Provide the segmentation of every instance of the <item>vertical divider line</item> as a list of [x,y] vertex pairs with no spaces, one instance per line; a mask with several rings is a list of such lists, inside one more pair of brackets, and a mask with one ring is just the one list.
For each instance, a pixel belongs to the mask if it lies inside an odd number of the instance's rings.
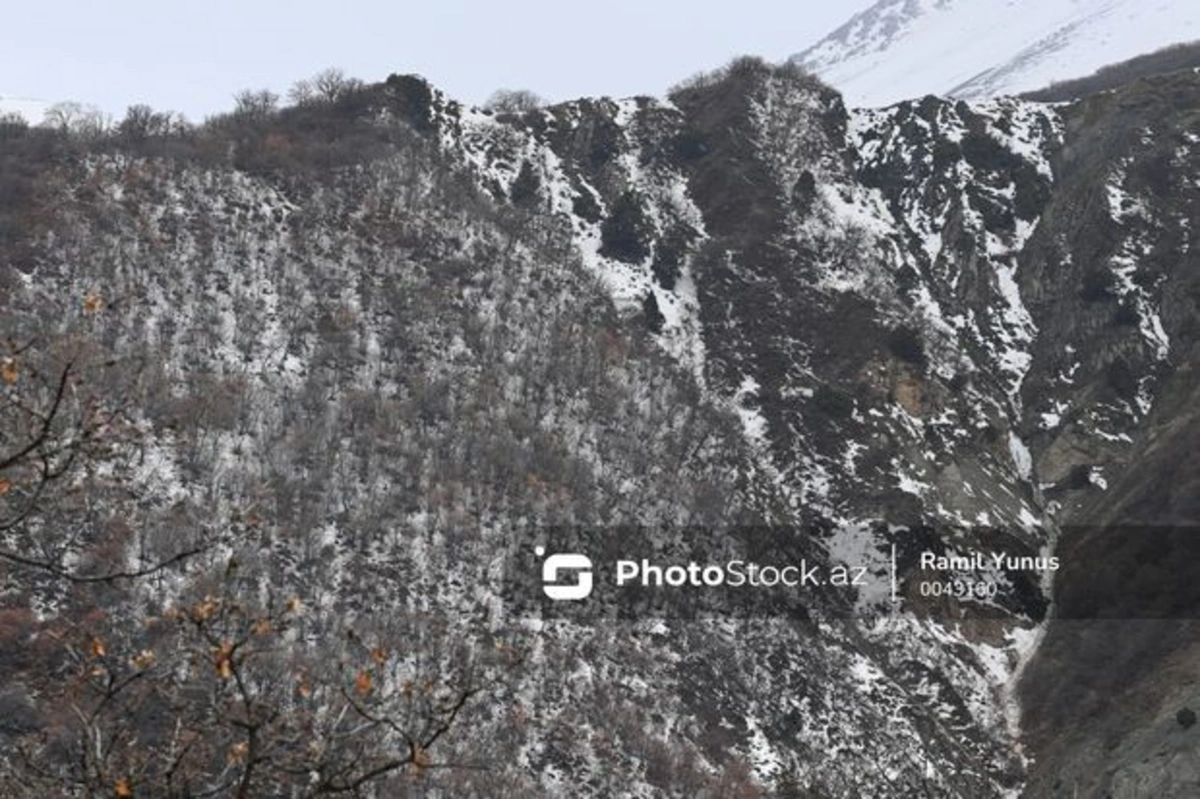
[[895,613],[898,593],[897,560],[897,550],[895,542],[891,543],[891,561],[890,565],[891,575],[891,601],[893,613]]

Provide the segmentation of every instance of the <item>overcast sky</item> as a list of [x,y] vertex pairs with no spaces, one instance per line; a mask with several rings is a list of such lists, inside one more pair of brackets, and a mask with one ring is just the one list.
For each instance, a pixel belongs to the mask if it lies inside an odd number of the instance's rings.
[[661,94],[669,85],[702,69],[719,66],[735,55],[753,53],[775,61],[801,51],[874,0],[724,0],[595,0],[586,3],[550,0],[388,2],[384,0],[181,0],[42,0],[5,4],[0,35],[0,94],[92,103],[117,116],[133,102],[182,112],[195,121],[232,106],[232,95],[242,88],[270,88],[283,94],[293,82],[331,65],[370,82],[384,79],[391,71],[423,74],[452,96],[472,104],[483,101],[495,88],[528,88],[552,101],[595,95]]

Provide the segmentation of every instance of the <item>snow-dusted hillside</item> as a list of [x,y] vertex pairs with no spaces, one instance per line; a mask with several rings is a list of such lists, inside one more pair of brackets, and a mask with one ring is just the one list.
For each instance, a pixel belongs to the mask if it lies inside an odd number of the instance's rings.
[[1191,0],[882,0],[794,58],[842,91],[852,106],[879,106],[930,94],[977,99],[1038,89],[1055,81],[1085,76],[1101,67],[1176,43],[1200,39],[1200,6]]
[[[217,796],[234,773],[253,795],[349,794],[360,778],[381,777],[362,797],[407,795],[424,762],[470,764],[424,774],[426,796],[931,796],[975,798],[1047,795],[1059,772],[1090,780],[1103,771],[1086,759],[1119,737],[1084,740],[1077,756],[1028,746],[1028,730],[1095,729],[1082,713],[1098,694],[1064,655],[1041,669],[1049,576],[1021,568],[930,570],[920,555],[999,551],[1038,560],[1096,507],[1129,497],[1130,481],[1151,480],[1193,520],[1186,470],[1141,467],[1148,453],[1174,465],[1189,454],[1176,408],[1200,407],[1200,286],[1197,275],[1200,145],[1189,110],[1200,106],[1200,76],[1180,72],[1072,105],[928,98],[856,111],[805,71],[744,58],[661,99],[585,100],[511,114],[465,108],[414,75],[347,90],[335,101],[233,114],[200,127],[88,136],[31,127],[6,141],[10,177],[0,196],[0,326],[0,453],[0,521],[0,549],[45,559],[41,573],[4,572],[12,614],[0,618],[1,671],[0,797],[55,797],[65,783],[101,796],[133,772],[140,796],[173,795],[174,757],[143,760],[139,746],[103,746],[88,771],[42,740],[73,740],[81,701],[113,714],[151,703],[135,725],[120,714],[83,729],[86,758],[101,737],[192,729],[191,779]],[[565,527],[620,531],[631,548],[661,528],[707,561],[712,540],[781,543],[779,558],[864,567],[868,581],[846,592],[804,592],[802,606],[699,620],[652,615],[527,618],[511,610],[500,573],[523,552],[522,537]],[[6,470],[4,456],[31,438],[48,461],[72,441],[97,442],[65,488],[41,491],[36,469]],[[63,640],[102,681],[95,695],[62,684]],[[129,572],[169,562],[150,582],[65,584],[58,571],[90,579],[118,564]],[[1135,795],[1193,795],[1160,790],[1189,766],[1155,760]],[[1088,600],[1119,594],[1084,552],[1075,579]],[[931,594],[939,574],[996,585],[993,596]],[[25,431],[59,395],[67,398],[63,430]],[[32,775],[8,756],[39,745],[49,764]],[[107,696],[115,675],[150,692]],[[417,747],[407,731],[449,718]],[[1047,674],[1021,697],[1016,688],[1025,673]],[[1130,646],[1105,637],[1101,663]],[[73,369],[79,391],[54,388]],[[9,791],[7,765],[25,781]]]

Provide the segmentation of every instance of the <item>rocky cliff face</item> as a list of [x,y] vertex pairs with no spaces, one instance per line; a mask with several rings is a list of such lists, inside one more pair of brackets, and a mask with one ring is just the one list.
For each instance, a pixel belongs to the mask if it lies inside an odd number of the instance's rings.
[[[1023,686],[1029,735],[1046,754],[1030,788],[1031,795],[1087,794],[1182,796],[1195,789],[1190,763],[1196,741],[1187,716],[1196,699],[1192,686],[1196,605],[1193,542],[1197,517],[1195,414],[1196,312],[1197,134],[1191,108],[1196,99],[1195,74],[1188,72],[1141,82],[1083,101],[1066,112],[1068,139],[1059,159],[1062,188],[1048,209],[1042,225],[1062,230],[1063,258],[1038,256],[1031,278],[1031,304],[1046,306],[1047,330],[1060,340],[1076,338],[1062,375],[1080,364],[1071,384],[1047,375],[1029,387],[1067,413],[1026,420],[1043,430],[1030,436],[1058,518],[1074,532],[1061,541],[1066,568],[1057,580],[1057,616]],[[1063,277],[1064,270],[1078,275],[1071,284]]]
[[[1048,616],[1049,581],[1010,573],[996,602],[929,601],[916,590],[917,552],[996,549],[1032,557],[1062,549],[1066,590],[1103,591],[1077,524],[1195,520],[1193,472],[1171,466],[1195,448],[1190,414],[1198,315],[1192,247],[1200,135],[1191,116],[1200,84],[1192,73],[1149,80],[1069,106],[928,99],[859,111],[803,72],[746,60],[674,92],[670,99],[588,100],[516,114],[463,109],[417,78],[396,76],[328,106],[225,121],[187,139],[75,143],[22,132],[3,142],[25,165],[4,218],[4,328],[13,341],[48,341],[44,373],[86,343],[98,402],[120,387],[131,444],[90,479],[120,483],[131,496],[88,511],[91,527],[53,554],[74,567],[100,544],[131,569],[182,538],[206,548],[167,578],[98,589],[12,571],[5,576],[20,635],[54,633],[102,602],[105,637],[139,651],[138,619],[203,596],[233,559],[259,594],[302,593],[310,631],[289,645],[315,659],[346,660],[345,635],[414,640],[412,616],[433,617],[468,651],[511,646],[525,655],[500,692],[475,702],[442,751],[492,765],[486,780],[469,769],[430,779],[454,795],[735,795],[808,790],[813,795],[1002,796],[1068,790],[1105,763],[1107,784],[1177,790],[1186,774],[1137,763],[1182,682],[1152,676],[1185,642],[1127,662],[1149,697],[1170,703],[1135,719],[1088,687],[1098,655]],[[798,550],[818,562],[865,565],[871,586],[836,600],[815,598],[805,614],[746,619],[522,622],[499,611],[489,567],[517,531],[558,524],[699,526],[796,525]],[[7,666],[23,720],[7,739],[52,727],[35,654]],[[25,551],[75,506],[50,507],[7,532],[9,549]],[[1088,714],[1100,714],[1119,755],[1097,756]],[[887,593],[894,550],[901,596]]]

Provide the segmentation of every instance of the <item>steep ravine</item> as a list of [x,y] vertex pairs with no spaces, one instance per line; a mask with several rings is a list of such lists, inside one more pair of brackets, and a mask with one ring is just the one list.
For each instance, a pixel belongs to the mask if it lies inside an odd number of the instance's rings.
[[[971,105],[927,98],[881,111],[846,111],[837,95],[778,74],[769,78],[749,67],[715,85],[683,89],[666,108],[648,100],[610,117],[644,148],[640,161],[678,170],[704,222],[703,243],[691,260],[684,309],[697,300],[707,385],[762,418],[749,425],[800,508],[846,523],[870,516],[953,526],[988,525],[1043,531],[1028,541],[1035,547],[1055,546],[1064,563],[1059,611],[1070,616],[1073,591],[1122,595],[1121,564],[1130,565],[1130,525],[1193,525],[1197,519],[1188,453],[1195,449],[1188,397],[1194,396],[1197,318],[1193,249],[1197,183],[1196,77],[1189,72],[1153,78],[1072,105],[1052,107],[1006,100]],[[1096,635],[1089,619],[1051,622],[1049,639],[1024,670],[1019,697],[1033,769],[1029,796],[1079,789],[1188,795],[1186,766],[1123,765],[1119,741],[1142,753],[1149,724],[1177,738],[1188,731],[1172,726],[1182,678],[1174,664],[1186,652],[1191,576],[1185,573],[1156,589],[1177,596],[1171,622],[1156,622],[1079,646]],[[664,231],[651,181],[619,168],[593,173],[605,202],[633,187],[655,215],[650,241]],[[641,270],[658,305],[673,305],[672,286],[655,281],[652,256],[665,247],[660,237],[641,262],[615,268]],[[1144,677],[1140,698],[1123,700],[1124,666],[1095,683],[1100,665],[1113,658]],[[917,364],[897,356],[895,332],[908,326],[918,331],[924,349]],[[880,401],[899,412],[898,425],[863,423],[862,410]],[[1095,524],[1125,525],[1093,553],[1086,529]],[[1073,733],[1070,724],[1098,713],[1106,732]],[[1167,539],[1154,554],[1168,563],[1181,556]],[[578,153],[558,148],[562,164],[578,163]],[[1172,739],[1167,754],[1189,744]],[[1103,735],[1103,748],[1084,748]]]

